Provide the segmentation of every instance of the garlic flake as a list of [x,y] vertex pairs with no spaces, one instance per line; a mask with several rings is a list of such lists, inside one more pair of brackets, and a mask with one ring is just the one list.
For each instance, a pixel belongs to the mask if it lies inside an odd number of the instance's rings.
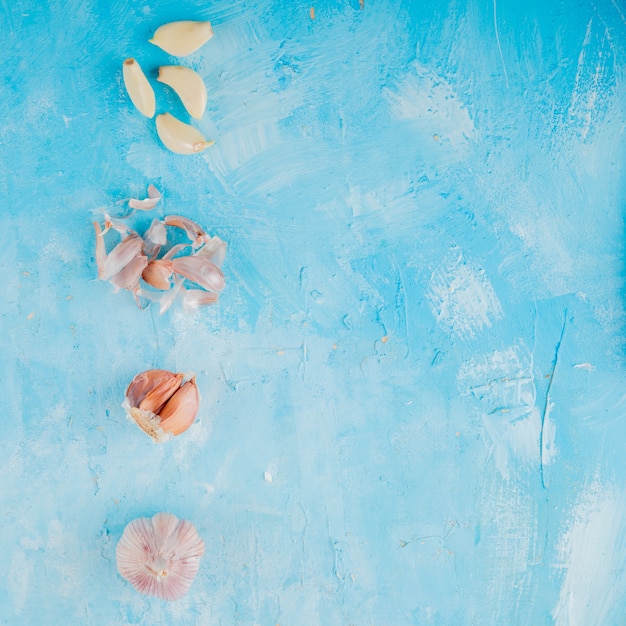
[[197,119],[201,118],[205,110],[207,101],[207,90],[204,82],[198,73],[189,68],[181,66],[163,66],[159,68],[158,81],[171,87],[179,97],[188,113],[193,117]]
[[194,21],[187,20],[168,23],[160,27],[156,30],[154,35],[149,41],[170,54],[176,56],[186,56],[196,51],[210,39],[213,35],[213,30],[209,21]]
[[200,131],[190,125],[180,121],[169,113],[157,115],[156,120],[157,133],[163,144],[171,151],[178,154],[194,154],[202,151],[214,143],[213,141],[207,141]]
[[153,90],[138,62],[132,58],[127,58],[123,64],[123,78],[126,89],[135,107],[144,115],[151,118],[155,115],[156,106],[155,95]]

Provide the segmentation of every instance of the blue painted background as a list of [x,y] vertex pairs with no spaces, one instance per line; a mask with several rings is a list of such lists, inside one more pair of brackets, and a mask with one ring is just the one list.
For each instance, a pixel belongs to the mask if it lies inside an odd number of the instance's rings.
[[[447,1],[353,0],[285,3],[271,0],[199,2],[159,1],[1,0],[0,223],[2,398],[0,623],[6,624],[433,625],[619,626],[626,611],[626,446],[624,213],[626,8],[620,0]],[[219,305],[188,317],[178,305],[165,315],[136,309],[132,297],[96,280],[92,220],[123,198],[142,195],[151,181],[165,193],[158,215],[182,212],[228,242],[225,291]],[[199,71],[208,86],[209,107],[199,126],[217,144],[198,157],[173,156],[160,146],[152,122],[133,110],[121,81],[121,62],[133,55],[149,73],[174,59],[146,42],[157,26],[175,19],[211,19],[216,36],[184,63]],[[129,520],[164,510],[195,522],[207,551],[188,597],[171,604],[138,595],[115,571],[115,546]],[[160,447],[127,421],[120,405],[130,378],[151,366],[195,372],[203,400],[200,419],[187,433]],[[174,96],[156,83],[158,112],[183,113]]]

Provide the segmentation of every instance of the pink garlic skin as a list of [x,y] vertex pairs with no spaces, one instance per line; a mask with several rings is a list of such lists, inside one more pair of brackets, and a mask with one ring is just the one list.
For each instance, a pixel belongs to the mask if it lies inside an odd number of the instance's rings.
[[116,548],[117,568],[122,577],[130,582],[136,590],[144,594],[170,601],[180,599],[187,593],[198,570],[201,557],[204,553],[205,546],[192,523],[186,520],[181,520],[169,513],[161,513],[155,515],[151,518],[139,518],[132,521],[127,525]]

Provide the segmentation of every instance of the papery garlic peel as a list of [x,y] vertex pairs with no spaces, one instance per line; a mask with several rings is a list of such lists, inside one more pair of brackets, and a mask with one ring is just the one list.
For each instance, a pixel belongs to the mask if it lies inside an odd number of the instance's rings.
[[153,90],[138,62],[132,58],[127,58],[123,63],[123,78],[126,89],[135,107],[145,116],[151,118],[155,116],[156,104],[155,95]]
[[210,21],[195,21],[185,20],[168,23],[160,27],[156,30],[154,35],[149,41],[170,54],[176,56],[186,56],[196,51],[214,35]]
[[127,525],[116,547],[116,561],[119,572],[123,578],[131,583],[135,589],[141,593],[170,601],[180,599],[187,593],[198,570],[201,557],[204,553],[205,546],[194,525],[190,521],[180,519],[169,513],[160,512],[150,518],[139,518],[132,521]]
[[127,388],[123,405],[129,417],[147,434],[160,443],[187,430],[194,422],[198,412],[200,397],[194,377],[161,369],[154,369],[137,374]]
[[167,112],[156,117],[156,127],[159,138],[166,147],[173,152],[179,154],[194,154],[202,151],[214,143],[213,141],[207,141],[200,131],[192,126],[181,121]]
[[181,66],[163,66],[159,68],[158,81],[171,87],[179,97],[188,113],[193,117],[197,119],[201,118],[205,110],[207,102],[207,92],[205,84],[200,75],[193,70],[189,68]]

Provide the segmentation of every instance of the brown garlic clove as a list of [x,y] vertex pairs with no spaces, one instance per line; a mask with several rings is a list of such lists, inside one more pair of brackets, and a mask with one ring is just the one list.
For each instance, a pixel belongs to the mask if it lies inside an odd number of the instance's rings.
[[148,263],[142,273],[142,277],[144,281],[153,287],[160,290],[168,290],[171,285],[170,279],[173,271],[173,265],[171,261],[153,260]]
[[196,419],[200,398],[194,377],[165,370],[153,369],[138,374],[128,386],[123,406],[131,419],[145,432],[157,442],[164,442],[172,436],[180,434],[189,428]]
[[170,432],[174,435],[178,435],[188,429],[195,420],[198,410],[200,397],[194,377],[183,384],[167,402],[162,408],[159,413],[161,420],[161,426],[165,432]]

